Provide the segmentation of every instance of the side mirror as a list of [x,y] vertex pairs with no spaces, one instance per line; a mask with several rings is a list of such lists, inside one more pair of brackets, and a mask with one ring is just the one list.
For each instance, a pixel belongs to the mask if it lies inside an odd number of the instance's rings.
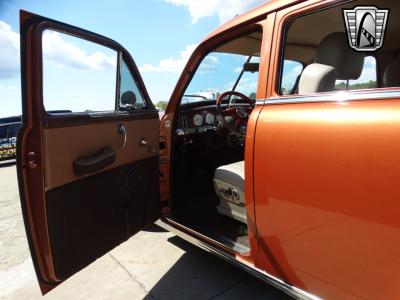
[[136,101],[136,96],[134,92],[127,90],[129,91],[125,91],[121,96],[121,104],[125,106],[125,108],[129,111],[133,111],[135,107]]
[[245,72],[249,72],[253,73],[258,72],[259,68],[259,63],[246,63],[243,65],[243,69]]

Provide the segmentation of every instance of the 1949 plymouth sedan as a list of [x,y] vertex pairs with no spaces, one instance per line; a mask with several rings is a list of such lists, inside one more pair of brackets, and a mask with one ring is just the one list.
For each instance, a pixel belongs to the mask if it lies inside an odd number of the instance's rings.
[[[180,77],[161,120],[150,99],[133,59],[121,45],[107,38],[85,30],[23,11],[20,16],[23,112],[23,124],[18,137],[17,166],[22,207],[31,253],[42,292],[47,292],[154,221],[192,243],[236,265],[297,298],[312,299],[400,299],[400,4],[397,0],[364,1],[314,0],[301,1],[279,0],[268,2],[236,18],[212,32],[194,51]],[[82,90],[80,84],[91,78],[91,73],[68,78],[68,69],[53,69],[48,65],[46,36],[55,39],[80,40],[89,45],[87,49],[102,49],[113,55],[109,84],[85,85],[85,89],[67,102],[63,94]],[[90,91],[107,89],[109,93],[102,92],[105,108],[93,109],[97,99],[90,99]],[[97,51],[88,63],[111,57]],[[62,47],[52,47],[52,58],[62,57]],[[72,102],[87,105],[88,110],[74,109]],[[69,109],[69,113],[51,113],[56,109]]]

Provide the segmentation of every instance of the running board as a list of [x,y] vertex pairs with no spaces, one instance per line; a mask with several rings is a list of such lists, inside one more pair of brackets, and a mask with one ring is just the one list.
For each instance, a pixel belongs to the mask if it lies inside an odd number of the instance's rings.
[[199,239],[180,230],[169,223],[167,219],[161,218],[163,219],[158,220],[155,224],[175,234],[190,243],[208,252],[213,254],[234,265],[242,269],[250,274],[271,285],[287,294],[295,299],[308,300],[322,300],[322,299],[307,292],[295,287],[268,273],[244,262],[236,260],[234,256],[230,255],[226,252],[219,249]]
[[165,217],[165,219],[169,224],[173,226],[175,225],[185,228],[185,230],[189,232],[193,232],[197,235],[201,237],[205,240],[211,240],[215,243],[219,245],[221,248],[226,249],[230,252],[237,253],[241,255],[246,255],[250,252],[250,248],[231,239],[221,234],[215,233],[209,233],[203,232],[194,226],[190,226],[190,227],[181,220],[172,216]]

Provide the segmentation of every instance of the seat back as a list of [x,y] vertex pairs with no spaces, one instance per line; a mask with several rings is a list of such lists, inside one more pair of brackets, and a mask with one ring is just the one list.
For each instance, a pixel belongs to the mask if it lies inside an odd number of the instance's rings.
[[345,32],[337,32],[331,34],[324,38],[317,49],[314,60],[314,63],[307,66],[302,73],[299,84],[299,93],[312,93],[333,91],[336,80],[349,80],[358,79],[360,76],[363,68],[365,55],[364,53],[355,51],[348,46],[347,38]]
[[383,83],[384,87],[399,87],[400,85],[400,57],[398,57],[390,62],[387,66],[384,73],[383,79]]

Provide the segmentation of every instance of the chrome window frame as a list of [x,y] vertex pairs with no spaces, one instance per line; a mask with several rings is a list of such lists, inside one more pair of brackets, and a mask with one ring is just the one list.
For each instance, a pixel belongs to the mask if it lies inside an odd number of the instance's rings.
[[322,93],[299,95],[295,95],[288,97],[273,97],[264,99],[260,99],[256,100],[256,105],[265,105],[288,104],[313,103],[324,102],[336,102],[341,103],[351,101],[381,100],[388,99],[400,99],[400,89],[395,89],[387,90],[383,89],[363,90],[341,91],[330,93]]

